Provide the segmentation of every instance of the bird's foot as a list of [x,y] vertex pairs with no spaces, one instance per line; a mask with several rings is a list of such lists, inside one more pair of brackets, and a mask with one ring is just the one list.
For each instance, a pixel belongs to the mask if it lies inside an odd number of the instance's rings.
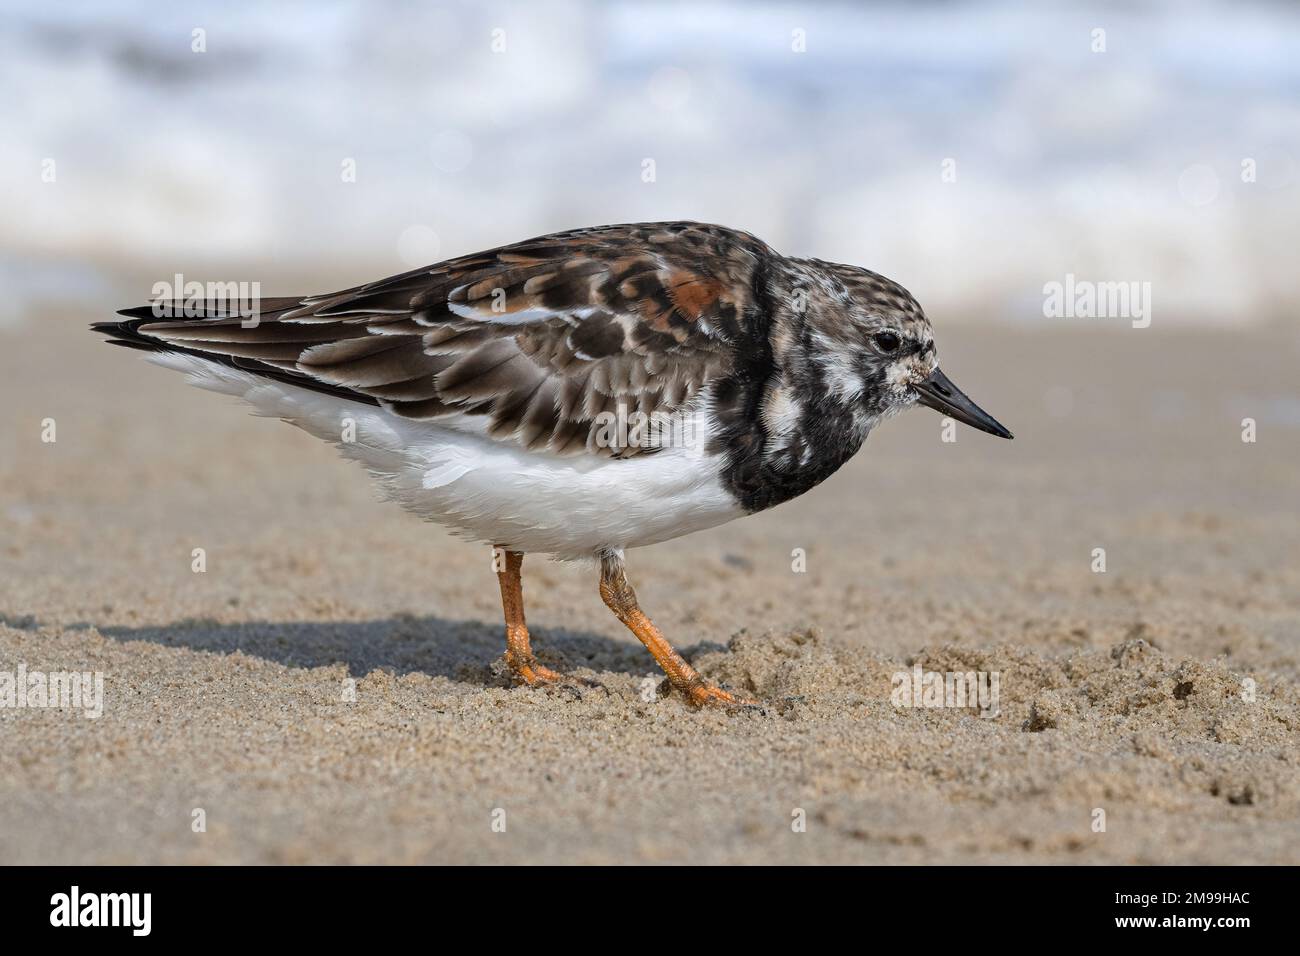
[[572,695],[576,699],[581,699],[583,689],[596,689],[608,692],[604,685],[595,680],[567,675],[541,665],[534,656],[521,657],[511,653],[506,654],[506,664],[514,680],[531,688],[546,687],[554,687]]
[[735,694],[720,687],[702,680],[696,680],[684,685],[680,688],[686,697],[689,704],[695,707],[713,706],[735,711],[747,710],[765,713],[758,701]]

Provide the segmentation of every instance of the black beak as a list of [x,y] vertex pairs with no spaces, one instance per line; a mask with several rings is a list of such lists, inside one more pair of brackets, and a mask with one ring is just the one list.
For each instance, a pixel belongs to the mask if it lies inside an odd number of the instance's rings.
[[919,397],[919,402],[961,422],[1001,438],[1010,439],[1014,437],[1008,430],[966,396],[940,369],[936,368],[926,380],[913,386]]

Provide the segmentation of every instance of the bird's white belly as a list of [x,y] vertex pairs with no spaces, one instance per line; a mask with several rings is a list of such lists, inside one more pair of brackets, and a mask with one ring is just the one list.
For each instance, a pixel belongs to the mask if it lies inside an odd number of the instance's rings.
[[620,460],[600,455],[557,455],[529,451],[484,435],[482,418],[459,418],[454,425],[406,420],[375,407],[296,387],[184,355],[160,352],[153,361],[188,373],[192,384],[244,398],[262,414],[284,419],[337,446],[343,455],[363,463],[391,498],[413,512],[469,538],[526,552],[547,553],[566,558],[590,556],[604,549],[643,546],[722,524],[746,513],[719,480],[724,458],[704,452],[708,439],[705,413],[698,412],[688,431],[693,441]]
[[414,450],[429,463],[389,484],[390,493],[413,511],[477,539],[526,552],[545,552],[565,556],[587,556],[605,548],[626,548],[655,543],[726,522],[745,513],[719,481],[720,458],[696,456],[676,447],[624,460],[593,456],[557,456],[523,451],[487,438],[441,429]]

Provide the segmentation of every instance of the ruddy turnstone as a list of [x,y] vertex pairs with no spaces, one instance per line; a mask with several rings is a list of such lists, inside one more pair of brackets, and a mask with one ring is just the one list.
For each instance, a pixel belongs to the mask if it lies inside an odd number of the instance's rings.
[[195,385],[245,398],[261,414],[283,419],[337,445],[344,456],[360,461],[390,496],[412,512],[499,549],[497,569],[506,623],[506,665],[529,686],[570,682],[534,657],[525,620],[520,569],[524,553],[599,559],[602,600],[647,648],[691,704],[751,703],[702,679],[642,611],[624,570],[625,549],[661,542],[778,505],[815,487],[855,454],[875,424],[917,403],[997,436],[1013,437],[940,372],[930,324],[914,297],[893,281],[859,267],[783,256],[752,235],[713,225],[670,222],[597,227],[558,233],[447,261],[333,294],[263,299],[252,313],[215,300],[163,301],[121,312],[127,320],[93,325],[114,343],[147,351],[155,362],[185,372]]

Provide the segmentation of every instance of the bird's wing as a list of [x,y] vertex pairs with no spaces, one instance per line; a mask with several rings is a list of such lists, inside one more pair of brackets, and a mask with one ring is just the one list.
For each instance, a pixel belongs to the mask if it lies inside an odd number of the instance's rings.
[[133,320],[96,326],[125,345],[185,351],[272,377],[380,405],[397,415],[415,419],[442,419],[453,427],[466,427],[466,415],[485,416],[489,436],[528,448],[570,453],[593,448],[601,412],[670,413],[683,407],[709,382],[727,373],[753,299],[753,276],[763,245],[745,234],[691,222],[602,227],[552,235],[457,259],[334,294],[265,302],[256,325],[227,310],[161,321],[154,306],[125,311]]

